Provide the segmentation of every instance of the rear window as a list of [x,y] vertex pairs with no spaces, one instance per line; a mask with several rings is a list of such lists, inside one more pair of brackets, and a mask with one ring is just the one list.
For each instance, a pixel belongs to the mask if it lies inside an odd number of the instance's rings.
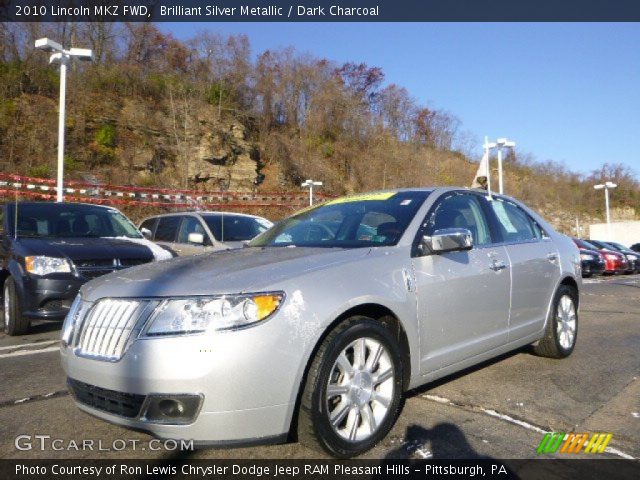
[[250,217],[235,215],[228,215],[203,215],[203,218],[216,239],[221,242],[242,241],[250,240],[270,228],[271,223],[261,218]]

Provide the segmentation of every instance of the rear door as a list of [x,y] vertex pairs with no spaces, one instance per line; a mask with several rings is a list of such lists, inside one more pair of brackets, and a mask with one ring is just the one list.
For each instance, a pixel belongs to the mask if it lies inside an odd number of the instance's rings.
[[494,196],[493,201],[489,202],[494,220],[510,260],[512,271],[511,311],[509,325],[509,340],[516,340],[537,333],[543,328],[551,299],[560,276],[559,254],[554,244],[544,231],[525,211],[512,201]]
[[449,228],[465,228],[471,231],[474,244],[472,250],[441,253],[413,257],[413,263],[415,272],[420,326],[421,362],[421,373],[426,373],[455,364],[505,344],[507,339],[510,293],[510,266],[504,247],[496,245],[486,216],[483,196],[469,192],[448,192],[439,199],[426,217],[419,236],[432,234],[438,230]]

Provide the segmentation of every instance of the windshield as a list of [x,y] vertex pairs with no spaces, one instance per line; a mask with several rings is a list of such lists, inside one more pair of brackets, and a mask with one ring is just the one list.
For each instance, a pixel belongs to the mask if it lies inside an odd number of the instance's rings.
[[[143,238],[135,226],[121,213],[115,209],[97,206],[77,204],[44,203],[38,204],[17,205],[18,210],[17,221],[18,237],[114,237]],[[8,222],[12,236],[16,224],[14,214],[16,205],[10,203],[7,207],[7,216],[14,221]]]
[[229,214],[219,214],[209,215],[203,214],[202,216],[217,241],[223,242],[244,241],[249,240],[264,232],[274,224],[263,218]]
[[278,223],[272,228],[249,243],[250,247],[284,246],[343,247],[347,248],[394,245],[398,242],[419,208],[430,193],[429,191],[405,191],[401,192],[382,192],[344,197],[333,200],[319,206],[304,210]]
[[609,245],[613,247],[615,249],[619,251],[623,251],[628,250],[628,248],[616,242],[607,242],[607,245]]
[[600,250],[600,248],[584,240],[580,239],[574,239],[576,244],[581,248],[589,250],[593,250],[596,251]]

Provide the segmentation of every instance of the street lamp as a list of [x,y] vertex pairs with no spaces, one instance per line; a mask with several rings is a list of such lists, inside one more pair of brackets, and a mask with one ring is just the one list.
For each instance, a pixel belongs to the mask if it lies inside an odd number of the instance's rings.
[[93,59],[93,53],[91,49],[71,48],[67,51],[58,43],[47,38],[42,38],[35,41],[35,48],[51,53],[50,59],[50,63],[60,63],[60,88],[58,138],[58,156],[57,179],[57,202],[63,202],[63,183],[64,161],[64,139],[65,117],[66,77],[67,64],[74,58],[81,60],[89,61]]
[[609,196],[609,189],[617,188],[617,184],[610,181],[608,181],[603,184],[594,185],[594,189],[599,190],[604,189],[605,193],[605,203],[606,213],[607,233],[610,238],[610,219]]
[[313,205],[313,187],[316,186],[322,186],[323,184],[324,183],[318,181],[314,181],[310,179],[308,179],[300,185],[303,187],[308,188],[309,188],[309,206]]
[[504,193],[503,188],[503,179],[502,158],[502,147],[509,148],[513,148],[517,145],[514,141],[510,141],[505,138],[498,138],[496,143],[498,150],[498,158],[499,180],[499,193],[502,194]]

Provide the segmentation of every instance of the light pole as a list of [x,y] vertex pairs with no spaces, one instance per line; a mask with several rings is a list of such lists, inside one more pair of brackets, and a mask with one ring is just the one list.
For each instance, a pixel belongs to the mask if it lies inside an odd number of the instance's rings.
[[309,188],[309,205],[312,206],[313,204],[313,187],[316,186],[322,186],[323,184],[324,183],[318,181],[314,181],[310,179],[308,179],[300,185],[303,187],[308,188]]
[[604,189],[605,193],[606,222],[607,224],[607,234],[609,238],[611,236],[610,227],[610,219],[609,196],[609,189],[617,188],[617,184],[610,181],[608,181],[603,184],[594,185],[594,189],[599,190]]
[[67,51],[58,43],[47,38],[42,38],[35,41],[35,48],[52,53],[50,57],[50,63],[60,63],[60,87],[58,137],[57,193],[57,202],[63,202],[64,150],[65,109],[66,91],[66,72],[68,63],[74,58],[89,61],[93,59],[93,53],[91,49],[71,48]]
[[503,179],[502,158],[502,148],[504,147],[509,148],[513,148],[517,145],[514,141],[510,141],[505,138],[498,138],[496,143],[498,150],[498,158],[499,180],[499,193],[502,194],[504,193],[503,186]]

